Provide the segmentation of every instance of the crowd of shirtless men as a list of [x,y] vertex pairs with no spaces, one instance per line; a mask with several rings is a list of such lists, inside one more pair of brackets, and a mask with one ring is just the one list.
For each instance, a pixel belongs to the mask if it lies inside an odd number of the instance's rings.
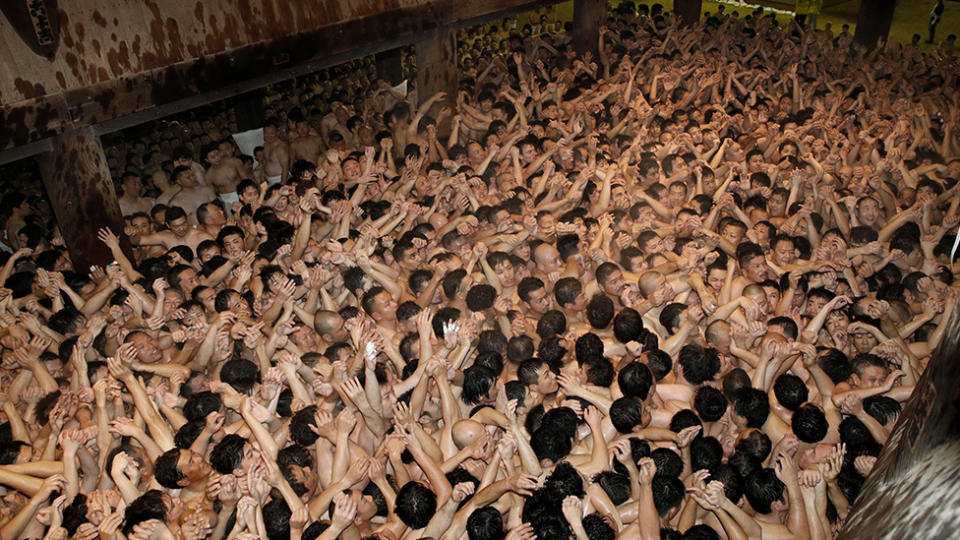
[[601,30],[598,55],[575,54],[568,35],[545,32],[512,35],[461,73],[459,95],[420,96],[419,105],[377,80],[356,100],[337,92],[271,110],[254,156],[243,156],[230,137],[175,147],[116,174],[126,229],[98,234],[116,260],[105,267],[74,268],[46,204],[12,192],[1,198],[9,253],[0,258],[0,405],[0,536],[4,539],[416,539],[828,539],[841,528],[901,410],[944,334],[958,295],[950,251],[960,218],[959,60],[890,41],[869,51],[840,36],[763,16],[713,15],[688,28],[672,15],[620,7]]

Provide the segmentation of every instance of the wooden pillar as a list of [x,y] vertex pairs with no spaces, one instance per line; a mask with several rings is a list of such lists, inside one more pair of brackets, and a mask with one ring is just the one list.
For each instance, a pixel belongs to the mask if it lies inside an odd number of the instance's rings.
[[934,353],[901,414],[852,508],[839,535],[839,540],[918,538],[955,538],[960,527],[960,512],[956,511],[960,496],[956,484],[960,461],[960,366],[956,359],[960,353],[960,311],[954,310],[939,347]]
[[378,76],[388,82],[391,86],[395,86],[399,84],[403,81],[402,48],[396,48],[375,54],[375,59]]
[[[436,113],[443,105],[455,108],[458,88],[456,46],[456,39],[455,32],[449,28],[437,28],[426,33],[423,40],[416,42],[416,54],[417,70],[416,87],[418,103],[423,103],[438,92],[446,92],[446,100],[438,101],[432,108],[432,113],[427,113],[436,118]],[[438,133],[445,134],[449,132],[449,120],[442,126],[438,126]]]
[[574,0],[574,46],[577,53],[583,55],[588,52],[592,53],[595,60],[598,55],[599,28],[605,24],[607,0]]
[[860,44],[868,49],[876,48],[878,38],[882,38],[886,42],[896,7],[897,0],[862,0],[858,16],[854,38],[854,42]]
[[122,215],[101,142],[90,127],[62,133],[55,139],[53,151],[38,155],[42,178],[49,200],[74,267],[79,273],[85,273],[90,265],[105,265],[113,260],[111,253],[97,237],[98,229],[108,227],[121,238],[121,245],[130,258],[131,251],[129,241],[123,231],[124,227]]
[[684,26],[690,26],[694,24],[699,20],[702,8],[702,0],[675,0],[674,5],[674,11],[682,20]]

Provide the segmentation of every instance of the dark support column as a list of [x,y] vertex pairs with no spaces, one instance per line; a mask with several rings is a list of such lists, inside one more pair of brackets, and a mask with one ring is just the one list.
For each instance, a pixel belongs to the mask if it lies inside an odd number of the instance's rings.
[[955,538],[960,527],[960,513],[955,511],[960,500],[960,492],[956,485],[957,474],[960,469],[960,366],[956,359],[960,353],[960,311],[954,310],[943,337],[898,419],[871,473],[862,488],[840,533],[839,540],[910,538]]
[[63,133],[55,139],[53,151],[38,155],[43,183],[74,267],[79,273],[85,273],[90,265],[104,265],[114,260],[109,250],[97,237],[98,229],[108,227],[121,238],[121,245],[132,261],[129,241],[123,232],[124,226],[121,212],[101,142],[93,132],[93,128],[89,127]]
[[878,38],[887,39],[896,7],[897,0],[862,0],[855,32],[854,41],[869,49],[876,48]]
[[684,26],[690,26],[696,23],[700,17],[702,5],[702,0],[675,0],[674,5],[674,11],[682,20]]
[[397,48],[375,54],[375,59],[378,76],[388,82],[391,86],[395,86],[401,83],[403,79],[402,58],[402,48]]
[[265,119],[263,94],[263,90],[257,90],[237,97],[233,100],[233,107],[236,112],[236,116],[239,132],[255,129],[263,127]]
[[596,58],[598,54],[599,28],[605,23],[607,4],[606,0],[574,0],[574,46],[578,54],[582,55],[589,51]]
[[[416,43],[417,80],[416,86],[419,103],[423,103],[438,92],[442,91],[447,93],[446,101],[440,101],[434,107],[432,116],[435,116],[439,106],[446,105],[452,108],[456,102],[458,86],[457,71],[456,44],[454,31],[448,28],[429,31],[423,40]],[[450,128],[443,126],[439,126],[439,133],[447,133]]]

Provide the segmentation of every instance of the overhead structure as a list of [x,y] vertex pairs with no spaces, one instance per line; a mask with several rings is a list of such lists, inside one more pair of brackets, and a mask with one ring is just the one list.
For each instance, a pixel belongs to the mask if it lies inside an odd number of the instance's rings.
[[[417,42],[438,29],[455,29],[556,2],[520,0],[296,0],[150,0],[119,2],[103,0],[62,0],[58,9],[56,0],[3,2],[5,17],[0,17],[0,33],[7,38],[0,42],[0,163],[51,150],[58,133],[93,126],[97,135],[115,131],[311,72],[357,57]],[[19,35],[28,35],[38,24],[31,11],[6,9],[9,5],[43,5],[48,14],[55,14],[56,26],[50,25],[45,39],[56,41],[56,48],[45,56]]]

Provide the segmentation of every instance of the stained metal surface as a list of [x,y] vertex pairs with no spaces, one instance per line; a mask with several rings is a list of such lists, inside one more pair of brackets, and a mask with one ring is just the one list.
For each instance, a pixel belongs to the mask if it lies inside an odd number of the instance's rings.
[[382,41],[404,39],[412,43],[434,28],[455,26],[472,19],[523,6],[535,6],[552,2],[521,0],[303,0],[207,0],[197,1],[159,0],[76,0],[62,3],[58,13],[61,32],[60,45],[52,59],[35,55],[17,36],[7,20],[0,20],[0,151],[55,135],[66,129],[98,124],[324,57],[340,54]]
[[942,343],[933,356],[880,455],[874,470],[865,483],[839,537],[844,540],[877,539],[946,539],[960,536],[960,417],[960,310],[954,310],[953,317]]

